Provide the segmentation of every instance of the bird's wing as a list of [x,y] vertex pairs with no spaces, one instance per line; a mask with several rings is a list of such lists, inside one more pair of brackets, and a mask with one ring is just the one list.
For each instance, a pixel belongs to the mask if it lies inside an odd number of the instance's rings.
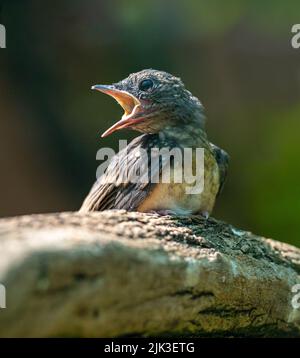
[[229,159],[230,158],[226,151],[218,147],[212,143],[210,143],[213,154],[218,165],[220,177],[220,184],[219,189],[217,195],[218,195],[222,192],[227,176],[228,171]]
[[[150,166],[150,155],[143,157],[143,153],[149,153],[149,151],[157,139],[157,135],[143,135],[134,139],[128,146],[113,157],[105,172],[96,182],[88,195],[84,201],[80,210],[81,212],[94,211],[101,211],[111,209],[124,209],[130,211],[136,210],[156,184],[150,179],[150,167],[151,169],[151,175],[160,175],[161,169],[161,162],[154,168]],[[143,173],[143,181],[136,176]]]

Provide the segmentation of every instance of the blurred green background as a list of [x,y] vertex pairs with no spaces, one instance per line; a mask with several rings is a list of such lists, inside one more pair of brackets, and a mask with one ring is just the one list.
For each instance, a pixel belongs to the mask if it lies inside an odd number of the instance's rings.
[[116,82],[133,72],[150,67],[168,71],[181,77],[187,86],[202,102],[206,109],[208,134],[211,141],[227,150],[231,157],[229,176],[225,189],[216,206],[214,216],[260,234],[300,246],[300,181],[299,152],[300,140],[300,51],[291,47],[291,26],[300,22],[300,1],[235,0],[183,1],[169,0],[133,1],[67,0],[8,0],[1,2],[0,22],[7,27],[7,49],[0,49],[0,158],[1,164],[0,187],[0,216],[77,209],[94,181],[97,166],[96,151],[103,146],[117,147],[119,138],[131,138],[137,134],[125,130],[101,140],[99,135],[121,116],[123,110],[107,97],[90,91],[91,84]]

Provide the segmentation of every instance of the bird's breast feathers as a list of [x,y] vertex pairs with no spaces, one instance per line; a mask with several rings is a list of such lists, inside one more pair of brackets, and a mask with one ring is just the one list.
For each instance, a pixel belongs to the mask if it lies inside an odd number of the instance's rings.
[[[171,173],[171,183],[159,183],[153,188],[152,192],[141,204],[137,210],[143,212],[168,210],[179,215],[188,215],[198,213],[210,213],[212,211],[219,188],[219,172],[217,163],[211,153],[206,149],[204,149],[204,168],[196,168],[196,161],[193,159],[193,170],[203,170],[203,174],[202,178],[201,175],[193,181],[186,181],[182,165],[174,166]],[[174,178],[179,178],[182,176],[183,180],[181,183],[175,182]]]
[[[167,166],[164,163],[164,157],[158,161],[156,165],[151,165],[152,161],[162,154],[158,151],[151,152],[151,149],[159,149],[167,144],[161,142],[158,135],[142,135],[131,142],[126,149],[121,151],[113,158],[106,171],[97,181],[81,207],[81,211],[85,212],[88,211],[112,209],[123,209],[131,211],[139,211],[144,212],[165,210],[169,210],[182,215],[203,212],[210,213],[213,208],[216,196],[218,192],[220,183],[218,165],[212,152],[208,144],[204,142],[204,163],[200,171],[203,170],[203,176],[198,177],[194,181],[186,180],[182,162],[173,161],[170,165],[170,180],[166,182],[163,178],[164,170]],[[148,182],[132,180],[134,176],[139,168],[144,168],[148,178]],[[191,163],[193,175],[199,170],[196,164],[195,148],[194,147]],[[141,149],[145,149],[149,155],[146,159],[142,157],[143,163],[142,167],[139,160],[141,160]],[[170,151],[174,147],[182,149],[176,143],[168,143]],[[181,183],[174,178],[182,178]],[[153,181],[153,178],[159,178],[159,181]],[[125,176],[126,180],[119,180]],[[182,159],[186,160],[184,154]],[[153,155],[149,153],[157,153]]]

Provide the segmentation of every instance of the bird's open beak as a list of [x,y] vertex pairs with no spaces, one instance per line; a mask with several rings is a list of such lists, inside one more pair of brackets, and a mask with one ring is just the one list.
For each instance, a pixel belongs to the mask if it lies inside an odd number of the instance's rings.
[[102,92],[111,96],[121,105],[124,110],[124,113],[120,121],[116,123],[103,133],[101,137],[104,137],[120,129],[128,127],[134,124],[140,123],[144,119],[138,116],[138,113],[141,106],[141,102],[133,95],[126,91],[120,90],[111,85],[94,85],[92,89]]

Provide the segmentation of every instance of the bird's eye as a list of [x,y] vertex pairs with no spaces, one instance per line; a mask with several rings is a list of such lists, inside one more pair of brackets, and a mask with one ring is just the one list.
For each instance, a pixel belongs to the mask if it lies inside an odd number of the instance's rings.
[[152,85],[154,85],[152,80],[150,79],[144,79],[146,80],[142,80],[139,85],[139,89],[142,91],[147,91],[151,88],[154,86]]

